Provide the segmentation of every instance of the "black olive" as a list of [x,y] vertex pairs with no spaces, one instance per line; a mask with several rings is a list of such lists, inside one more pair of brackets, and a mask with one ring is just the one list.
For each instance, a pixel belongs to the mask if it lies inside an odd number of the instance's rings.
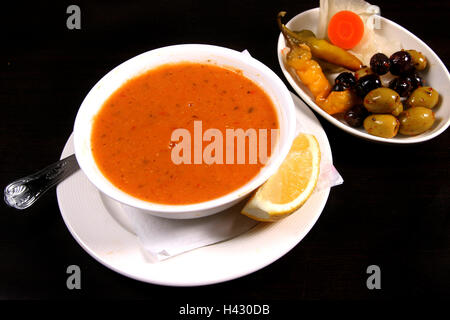
[[408,52],[404,51],[398,51],[391,55],[390,60],[390,72],[394,75],[404,75],[410,72],[414,69],[411,56]]
[[[355,76],[352,73],[348,72],[343,72],[337,76],[335,80],[335,84],[337,84],[341,85],[346,89],[352,88],[355,86],[356,82]],[[341,91],[343,90],[338,90]]]
[[385,54],[381,53],[375,53],[377,54],[373,55],[370,61],[370,66],[373,72],[379,75],[383,75],[390,71],[390,61],[388,57]]
[[347,111],[344,115],[344,119],[349,126],[354,127],[361,127],[363,123],[365,118],[369,115],[369,113],[366,108],[362,105],[355,105],[354,107]]
[[408,77],[400,77],[393,79],[389,84],[389,88],[395,91],[402,97],[407,97],[411,93],[413,88],[411,79]]
[[410,73],[405,77],[407,78],[411,81],[412,89],[413,90],[417,89],[419,87],[424,85],[424,83],[423,79],[421,75],[415,71],[414,71]]
[[356,93],[359,97],[363,98],[371,91],[382,86],[381,80],[379,78],[376,74],[371,74],[364,76],[357,81],[355,88]]

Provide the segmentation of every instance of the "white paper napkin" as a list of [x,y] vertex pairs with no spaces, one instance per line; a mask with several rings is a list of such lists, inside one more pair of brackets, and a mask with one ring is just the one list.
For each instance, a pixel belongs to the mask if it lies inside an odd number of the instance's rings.
[[220,213],[201,218],[191,219],[170,219],[153,216],[141,211],[140,209],[135,208],[125,205],[121,205],[130,218],[140,242],[145,251],[150,262],[157,262],[190,250],[230,239],[244,233],[254,227],[258,222],[247,217],[239,213],[246,200]]

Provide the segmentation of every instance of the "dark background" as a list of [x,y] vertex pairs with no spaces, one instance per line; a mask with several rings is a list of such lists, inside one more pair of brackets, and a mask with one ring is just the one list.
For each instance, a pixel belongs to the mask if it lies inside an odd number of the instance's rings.
[[[45,299],[114,298],[168,301],[172,304],[233,301],[241,303],[251,301],[257,302],[318,299],[337,300],[396,300],[404,298],[434,299],[450,297],[449,144],[450,130],[428,142],[409,146],[395,146],[370,143],[347,134],[318,116],[330,140],[336,167],[345,179],[344,185],[332,189],[328,202],[318,222],[300,244],[273,264],[248,276],[221,284],[190,288],[174,288],[143,283],[127,278],[104,267],[84,251],[71,236],[61,218],[54,189],[26,211],[19,212],[0,203],[0,299]],[[34,2],[12,1],[2,5],[0,17],[1,48],[0,53],[0,184],[2,188],[15,179],[33,172],[57,160],[71,132],[78,107],[92,86],[106,73],[120,63],[140,53],[163,46],[184,43],[206,43],[247,51],[275,71],[291,90],[278,65],[276,46],[279,33],[274,19],[278,11],[287,10],[287,20],[305,10],[318,6],[319,1],[241,1],[82,1]],[[397,22],[425,41],[449,67],[450,58],[448,30],[450,5],[449,1],[371,1],[381,7],[381,15]],[[66,287],[66,267],[72,264],[80,265],[82,272],[82,289],[69,291]],[[66,7],[74,3],[81,7],[81,30],[67,30],[66,25]],[[381,290],[368,290],[366,286],[366,269],[371,263],[381,267]]]

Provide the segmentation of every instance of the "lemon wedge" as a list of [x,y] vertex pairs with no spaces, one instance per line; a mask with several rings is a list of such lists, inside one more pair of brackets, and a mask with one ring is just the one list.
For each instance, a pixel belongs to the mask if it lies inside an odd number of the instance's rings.
[[241,211],[241,213],[253,219],[260,221],[276,221],[289,215],[302,206],[311,195],[317,183],[320,169],[320,157],[321,157],[319,145],[315,137],[309,134],[299,134],[294,140],[290,150],[287,156],[276,173],[267,180],[264,184],[259,187]]

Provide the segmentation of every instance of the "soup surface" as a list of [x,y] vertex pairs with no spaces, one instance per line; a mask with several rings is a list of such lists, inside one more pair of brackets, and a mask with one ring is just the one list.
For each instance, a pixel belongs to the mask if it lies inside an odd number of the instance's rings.
[[[270,130],[279,127],[276,111],[270,98],[258,85],[238,72],[211,64],[189,63],[178,63],[165,65],[151,70],[128,81],[108,98],[95,118],[91,138],[92,150],[96,163],[106,178],[117,187],[130,195],[147,201],[164,204],[191,204],[214,199],[236,190],[257,175],[264,164],[259,161],[255,164],[250,164],[248,160],[243,164],[216,163],[210,164],[203,162],[199,164],[174,163],[172,156],[173,148],[182,140],[172,141],[172,133],[179,128],[188,129],[194,142],[194,122],[201,121],[203,133],[210,128],[217,129],[223,133],[223,153],[225,159],[226,149],[226,129],[267,129],[268,133],[268,146],[267,154],[270,155]],[[202,142],[203,151],[214,139]],[[191,142],[192,158],[194,154],[194,143]]]

